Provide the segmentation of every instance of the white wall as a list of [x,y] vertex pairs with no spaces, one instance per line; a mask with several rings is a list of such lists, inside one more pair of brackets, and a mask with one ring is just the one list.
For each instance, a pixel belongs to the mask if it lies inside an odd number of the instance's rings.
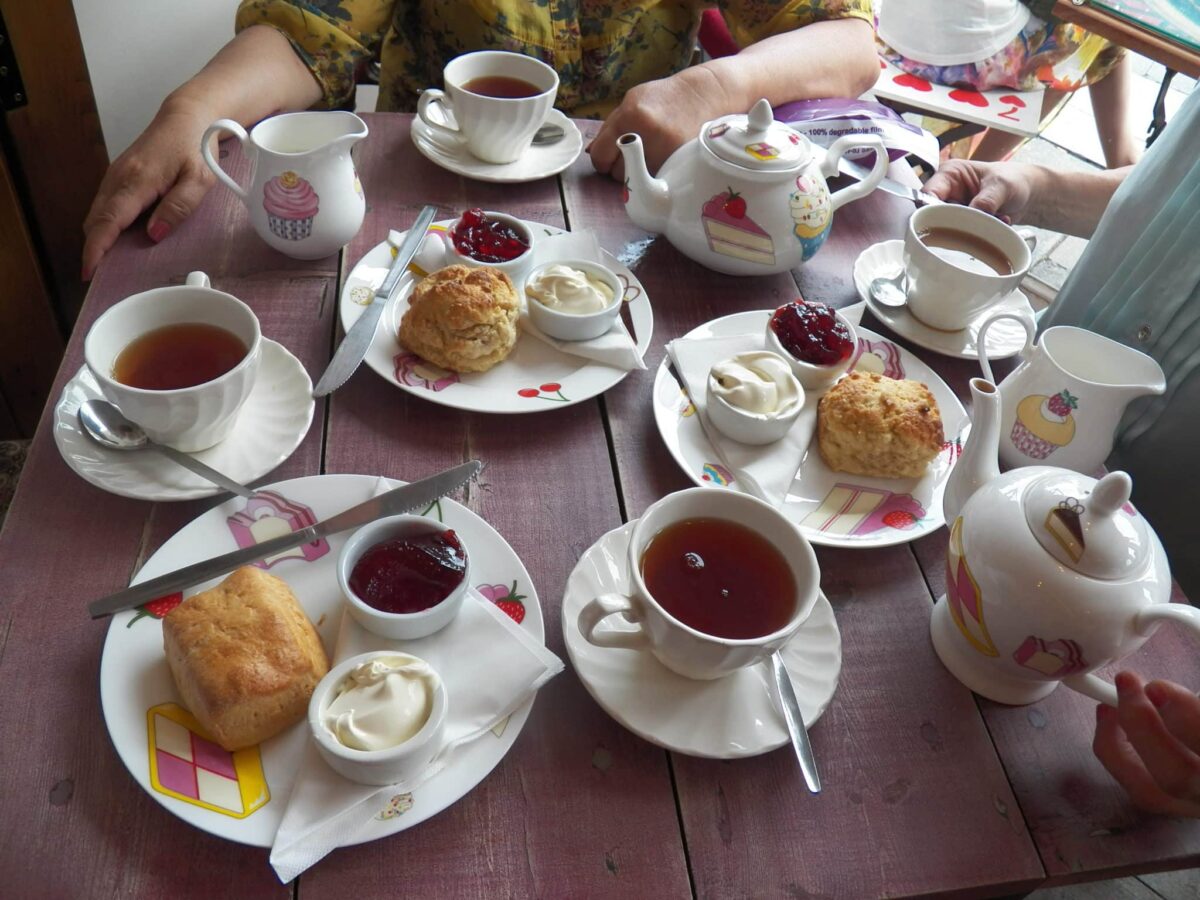
[[231,36],[238,0],[73,0],[92,85],[110,158],[118,156],[137,136],[150,121],[167,94],[198,71]]

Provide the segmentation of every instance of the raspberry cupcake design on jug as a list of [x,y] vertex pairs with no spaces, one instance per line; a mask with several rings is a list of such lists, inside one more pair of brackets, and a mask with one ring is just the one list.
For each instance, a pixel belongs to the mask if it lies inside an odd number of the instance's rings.
[[263,189],[263,206],[268,216],[268,222],[271,232],[282,239],[298,241],[311,236],[313,220],[319,209],[319,198],[311,184],[295,172],[288,170],[266,182]]
[[1011,434],[1011,440],[1018,451],[1033,459],[1045,459],[1057,449],[1069,444],[1075,436],[1076,423],[1072,412],[1077,409],[1078,398],[1065,389],[1052,396],[1033,394],[1024,397],[1017,406],[1016,417]]

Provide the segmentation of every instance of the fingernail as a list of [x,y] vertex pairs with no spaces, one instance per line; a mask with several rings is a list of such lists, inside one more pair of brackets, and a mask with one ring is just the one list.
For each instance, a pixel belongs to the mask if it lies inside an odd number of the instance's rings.
[[1160,708],[1166,705],[1169,701],[1169,696],[1164,686],[1159,682],[1151,682],[1146,686],[1145,691],[1147,697],[1155,707]]
[[170,225],[164,221],[159,220],[150,224],[148,230],[148,234],[151,240],[157,243],[164,239],[169,233],[171,229]]

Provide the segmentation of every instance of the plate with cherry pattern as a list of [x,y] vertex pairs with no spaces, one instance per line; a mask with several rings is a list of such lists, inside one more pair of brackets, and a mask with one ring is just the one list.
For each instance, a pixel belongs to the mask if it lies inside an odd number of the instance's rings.
[[[400,346],[397,338],[400,321],[407,307],[407,298],[416,277],[410,266],[385,312],[363,362],[386,380],[405,391],[441,405],[476,412],[519,414],[540,412],[587,401],[619,383],[629,372],[562,352],[526,334],[521,334],[510,356],[486,372],[461,374],[436,367]],[[356,264],[342,288],[339,311],[343,328],[347,331],[373,300],[374,292],[383,281],[396,251],[387,240],[368,251]],[[624,298],[639,352],[648,350],[653,332],[653,317],[647,293],[631,271],[606,251],[602,259],[625,286]],[[524,222],[535,235],[533,266],[537,264],[536,238],[560,234],[563,229],[535,222]],[[431,230],[446,230],[456,220],[450,219],[435,223]]]
[[[163,652],[162,618],[184,598],[177,594],[113,616],[101,659],[100,690],[103,715],[115,749],[137,784],[169,812],[209,833],[243,844],[270,848],[310,741],[306,720],[257,746],[231,753],[212,742],[182,704]],[[304,528],[374,496],[380,480],[373,476],[339,474],[298,478],[261,488],[254,499],[233,498],[192,520],[158,549],[138,572],[135,584],[216,555]],[[344,844],[361,843],[403,831],[448,807],[480,783],[510,750],[531,712],[533,697],[490,733],[458,749],[450,765],[414,790],[386,798],[366,828]],[[453,528],[472,549],[472,586],[544,643],[544,622],[536,591],[522,562],[506,541],[479,516],[452,500],[442,499],[423,512]],[[335,574],[338,552],[349,535],[340,533],[257,564],[286,581],[316,627],[326,648],[335,647],[342,614],[342,601]],[[215,579],[187,591],[190,596],[219,582]]]
[[[799,470],[779,510],[796,523],[812,544],[864,549],[910,542],[943,526],[942,499],[947,480],[969,431],[969,418],[957,397],[936,373],[904,348],[858,325],[858,348],[851,368],[925,383],[937,402],[943,422],[945,440],[941,451],[920,479],[884,479],[835,472],[826,465],[813,441],[800,463]],[[693,404],[670,366],[669,354],[657,372],[653,393],[653,411],[660,434],[677,463],[698,486],[728,490],[742,490],[735,474],[725,467],[706,436]],[[687,333],[688,338],[719,337],[765,333],[770,310],[739,313],[714,320]]]

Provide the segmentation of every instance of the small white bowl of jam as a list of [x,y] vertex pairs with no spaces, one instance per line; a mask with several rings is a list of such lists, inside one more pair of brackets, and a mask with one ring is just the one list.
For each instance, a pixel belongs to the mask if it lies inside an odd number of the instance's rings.
[[446,234],[448,264],[459,263],[475,267],[485,267],[503,271],[519,287],[532,262],[533,257],[534,233],[521,220],[503,213],[474,208],[464,212]]
[[426,661],[395,649],[359,654],[336,665],[316,686],[308,707],[308,725],[319,753],[338,774],[357,783],[372,785],[392,784],[417,777],[436,757],[442,748],[448,706],[447,691],[438,673]]
[[808,390],[819,390],[829,386],[848,370],[853,360],[857,344],[857,335],[853,325],[840,313],[823,303],[798,300],[779,307],[768,320],[766,331],[766,348],[787,360],[800,383]]
[[351,616],[368,631],[389,639],[411,640],[427,636],[447,626],[459,612],[469,584],[470,563],[468,553],[456,533],[435,519],[413,515],[402,515],[379,520],[363,527],[354,533],[342,548],[337,565],[337,578]]
[[624,288],[616,274],[601,264],[584,260],[558,260],[540,266],[529,273],[524,285],[530,319],[537,328],[550,337],[566,341],[582,341],[597,338],[609,331],[619,317]]

